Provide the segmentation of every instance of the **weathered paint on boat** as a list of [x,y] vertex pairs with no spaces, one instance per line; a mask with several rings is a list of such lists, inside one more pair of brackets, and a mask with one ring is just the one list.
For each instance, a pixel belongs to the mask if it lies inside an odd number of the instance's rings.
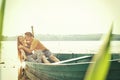
[[[26,62],[26,66],[25,71],[31,73],[31,75],[35,75],[34,76],[35,77],[39,80],[83,80],[87,69],[89,65],[89,64],[93,64],[95,63],[91,62],[90,63],[91,57],[83,59],[73,61],[69,63],[55,64],[50,64],[38,63]],[[111,64],[110,69],[107,76],[107,80],[120,80],[120,75],[119,77],[120,71],[120,54],[113,54],[112,57],[111,61],[110,59]],[[74,58],[80,56],[84,56],[88,55],[91,56],[94,54],[58,54],[56,55],[60,60],[64,60]],[[34,80],[33,76],[32,78],[32,80]],[[29,78],[29,75],[28,76]]]

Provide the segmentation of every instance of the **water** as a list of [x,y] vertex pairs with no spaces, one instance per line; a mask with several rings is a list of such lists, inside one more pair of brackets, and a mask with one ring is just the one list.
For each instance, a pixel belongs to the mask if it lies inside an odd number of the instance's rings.
[[[3,41],[2,44],[2,52],[1,50],[2,55],[1,55],[2,57],[2,61],[6,63],[5,64],[1,64],[0,67],[1,71],[0,73],[1,75],[0,80],[18,80],[18,69],[20,65],[20,64],[17,57],[17,45],[16,41]],[[80,54],[89,53],[94,53],[98,50],[100,45],[101,45],[101,42],[99,41],[42,41],[43,44],[50,50],[52,51],[50,52],[57,53],[82,53]],[[112,41],[112,50],[111,48],[112,53],[120,53],[120,41]]]

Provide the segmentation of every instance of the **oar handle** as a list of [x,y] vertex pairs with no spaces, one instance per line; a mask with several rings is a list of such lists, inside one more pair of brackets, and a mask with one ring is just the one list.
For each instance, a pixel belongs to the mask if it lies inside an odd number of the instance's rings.
[[34,36],[34,30],[32,25],[31,28],[33,36]]

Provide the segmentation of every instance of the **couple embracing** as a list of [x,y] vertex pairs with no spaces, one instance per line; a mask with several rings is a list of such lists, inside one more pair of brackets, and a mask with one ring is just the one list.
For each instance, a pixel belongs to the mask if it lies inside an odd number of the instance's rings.
[[[18,54],[21,60],[22,60],[21,57],[22,59],[21,54],[24,58],[24,59],[28,61],[42,63],[40,62],[47,63],[51,63],[47,60],[46,56],[47,57],[51,60],[55,62],[59,62],[59,59],[54,56],[49,50],[49,49],[46,48],[39,40],[35,39],[33,34],[31,32],[27,32],[26,31],[25,36],[18,36],[18,40],[17,38],[18,44],[18,50],[19,54]],[[22,54],[23,53],[25,54]]]

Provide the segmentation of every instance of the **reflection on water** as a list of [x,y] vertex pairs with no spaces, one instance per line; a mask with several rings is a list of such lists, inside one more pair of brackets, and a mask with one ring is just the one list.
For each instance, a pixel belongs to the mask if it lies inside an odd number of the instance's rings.
[[9,65],[5,65],[1,67],[2,71],[1,69],[1,80],[18,80],[17,77],[18,75],[17,74],[18,72],[17,71],[18,69],[17,68],[9,67],[7,66]]
[[1,79],[0,80],[19,80],[17,78],[18,74],[18,70],[19,62],[17,58],[17,52],[16,43],[14,42],[3,42],[2,45],[2,49],[1,54],[2,52],[1,57],[2,58],[1,61],[4,62],[5,62],[5,64],[1,64],[0,66],[1,72]]
[[[0,75],[0,80],[18,80],[18,69],[20,65],[19,61],[18,60],[17,51],[16,42],[14,41],[5,41],[3,42],[2,43],[2,52],[1,50],[2,56],[1,54],[2,58],[2,61],[6,63],[4,64],[0,64],[0,71],[1,69],[0,73],[1,77]],[[101,42],[99,41],[43,41],[42,43],[49,49],[54,53],[95,53],[98,49],[101,44]],[[120,42],[118,41],[114,41],[116,42],[112,42],[112,53],[120,53],[120,48],[119,50],[120,45]]]

